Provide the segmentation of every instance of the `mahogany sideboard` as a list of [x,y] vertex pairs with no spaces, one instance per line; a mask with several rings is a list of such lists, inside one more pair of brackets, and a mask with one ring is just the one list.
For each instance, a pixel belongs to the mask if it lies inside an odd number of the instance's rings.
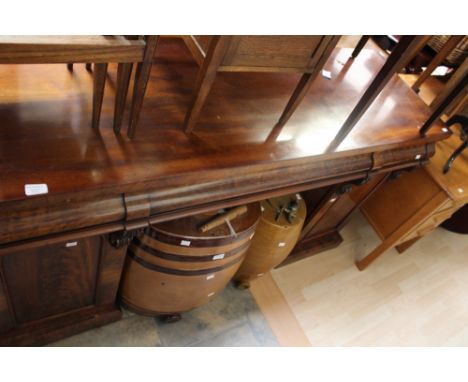
[[[112,127],[113,93],[109,90],[104,97],[100,131],[88,127],[90,103],[87,90],[92,83],[91,74],[78,67],[70,74],[64,65],[0,66],[0,117],[2,121],[0,134],[0,345],[43,344],[119,318],[116,296],[127,244],[142,229],[153,223],[293,192],[302,192],[310,207],[302,240],[298,245],[299,258],[319,241],[334,235],[352,210],[358,207],[390,172],[424,164],[433,154],[435,142],[449,136],[440,122],[423,138],[417,131],[430,114],[430,109],[395,75],[344,141],[332,151],[326,149],[385,60],[374,50],[363,50],[355,60],[349,60],[352,49],[335,49],[324,68],[331,72],[331,79],[319,76],[288,123],[279,130],[272,127],[298,81],[299,75],[276,73],[219,73],[200,115],[196,133],[187,136],[183,131],[183,120],[188,107],[198,67],[181,40],[164,38],[159,43],[139,124],[139,133],[133,140],[114,134]],[[25,196],[25,184],[48,184],[48,195]],[[116,66],[109,65],[109,83],[116,83]]]

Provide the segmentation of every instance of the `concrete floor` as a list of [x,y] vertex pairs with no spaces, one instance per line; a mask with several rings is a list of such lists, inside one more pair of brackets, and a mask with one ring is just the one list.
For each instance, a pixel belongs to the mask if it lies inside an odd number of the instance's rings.
[[231,283],[223,292],[208,304],[183,315],[183,319],[175,323],[165,323],[156,318],[140,316],[124,310],[123,320],[98,328],[55,342],[51,346],[177,346],[278,346],[278,342],[251,294],[249,290],[238,290]]

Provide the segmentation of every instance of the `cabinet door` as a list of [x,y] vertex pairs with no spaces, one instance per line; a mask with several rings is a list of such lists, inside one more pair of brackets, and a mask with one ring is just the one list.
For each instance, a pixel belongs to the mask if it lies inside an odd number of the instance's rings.
[[4,283],[3,277],[0,269],[0,333],[4,332],[13,327],[14,325],[9,308],[3,282]]
[[102,237],[91,237],[69,242],[65,242],[12,253],[3,258],[3,267],[4,275],[16,321],[21,324],[88,306],[93,305],[95,293],[99,256],[102,243]]

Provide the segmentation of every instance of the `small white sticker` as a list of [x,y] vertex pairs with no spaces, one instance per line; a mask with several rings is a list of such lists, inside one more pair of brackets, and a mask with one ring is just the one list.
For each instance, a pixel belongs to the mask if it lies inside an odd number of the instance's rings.
[[44,194],[48,194],[48,188],[47,184],[27,184],[24,186],[25,194],[28,196]]
[[261,211],[264,212],[264,210],[265,210],[263,206],[261,206]]
[[190,246],[191,242],[186,240],[182,240],[180,243],[180,245],[185,246]]
[[207,280],[213,279],[215,276],[214,274],[211,274],[207,276],[206,279]]
[[296,199],[301,200],[302,198],[300,194],[298,192],[296,195]]
[[421,158],[421,154],[419,154],[415,156],[415,160],[419,160]]
[[252,233],[249,238],[250,241],[253,237],[255,233]]
[[208,294],[208,297],[210,297],[214,295],[215,293],[216,292],[212,292]]
[[278,245],[278,247],[285,247],[286,243],[284,242],[280,242]]
[[78,243],[76,241],[74,242],[70,242],[66,243],[66,247],[72,247],[77,246]]
[[331,199],[330,198],[330,203],[334,203],[332,202],[336,201],[337,198],[335,197]]
[[322,76],[328,79],[331,79],[332,78],[331,73],[330,71],[326,70],[322,70]]
[[464,191],[464,189],[462,188],[458,188],[458,192],[460,193],[463,193]]
[[449,130],[448,129],[444,127],[445,128],[442,128],[443,133],[444,132],[448,132]]
[[225,254],[223,252],[222,254],[218,254],[213,256],[213,260],[219,260],[224,258]]

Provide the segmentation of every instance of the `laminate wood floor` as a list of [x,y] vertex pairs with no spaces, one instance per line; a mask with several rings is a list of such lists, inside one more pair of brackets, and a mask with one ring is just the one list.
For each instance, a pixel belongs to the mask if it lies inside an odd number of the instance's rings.
[[379,238],[360,213],[356,213],[350,222],[341,232],[345,242],[337,248],[273,271],[272,276],[312,346],[468,346],[468,236],[452,233],[440,228],[423,238],[401,256],[392,248],[362,273],[354,266],[354,260],[368,252],[379,243]]

